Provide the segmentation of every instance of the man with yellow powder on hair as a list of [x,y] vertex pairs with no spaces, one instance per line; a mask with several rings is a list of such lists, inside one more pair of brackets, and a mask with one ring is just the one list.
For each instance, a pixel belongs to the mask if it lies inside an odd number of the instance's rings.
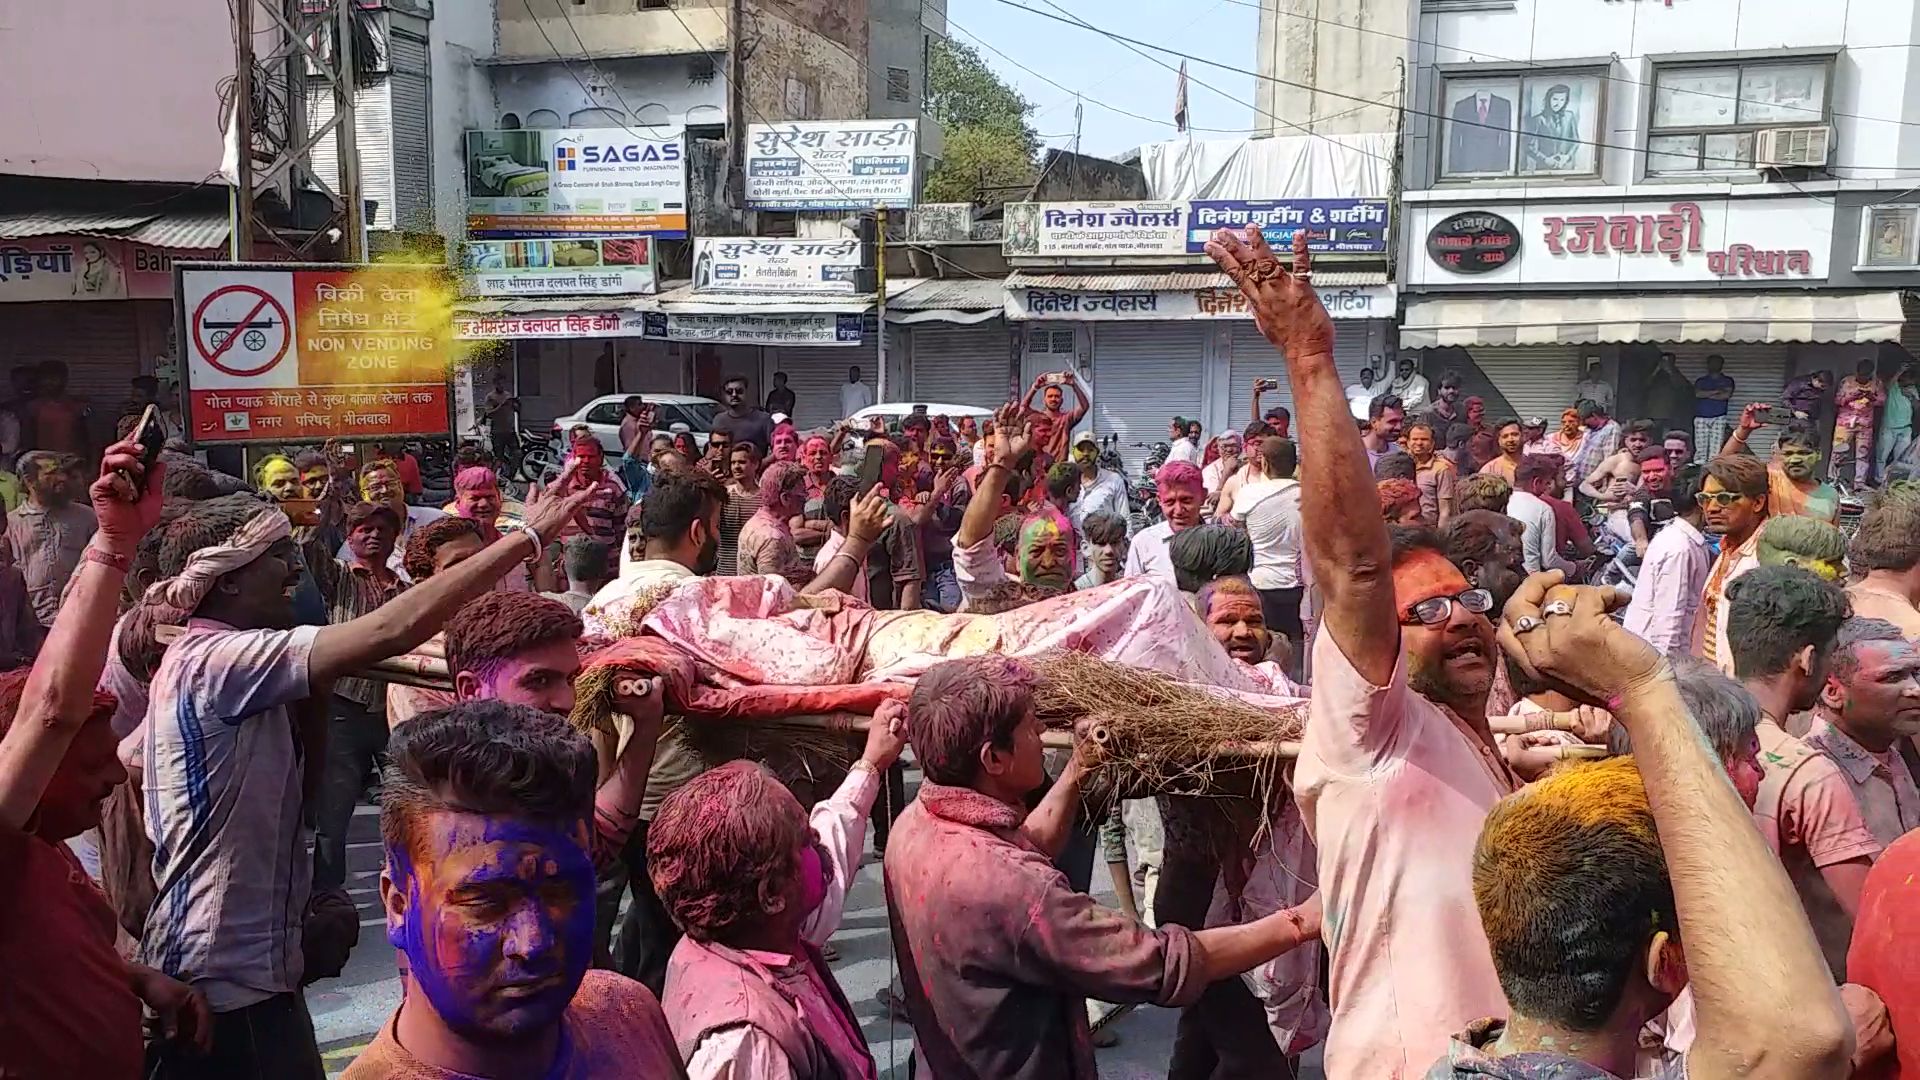
[[1670,668],[1656,651],[1607,617],[1617,599],[1604,590],[1563,586],[1551,575],[1527,581],[1509,604],[1502,638],[1529,669],[1590,703],[1605,703],[1630,735],[1637,756],[1566,768],[1502,801],[1488,816],[1472,858],[1473,890],[1505,1000],[1500,1016],[1466,1026],[1426,1074],[1429,1080],[1607,1080],[1635,1076],[1641,1029],[1691,985],[1698,1031],[1682,1063],[1655,1074],[1701,1080],[1814,1080],[1849,1076],[1850,1022],[1787,875],[1752,827],[1745,804],[1692,721]]

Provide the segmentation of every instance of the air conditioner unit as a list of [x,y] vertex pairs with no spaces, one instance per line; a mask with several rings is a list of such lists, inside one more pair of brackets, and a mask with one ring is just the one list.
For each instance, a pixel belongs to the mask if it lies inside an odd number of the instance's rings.
[[1832,129],[1824,125],[1816,126],[1764,129],[1755,134],[1755,166],[1759,168],[1825,166],[1830,153]]

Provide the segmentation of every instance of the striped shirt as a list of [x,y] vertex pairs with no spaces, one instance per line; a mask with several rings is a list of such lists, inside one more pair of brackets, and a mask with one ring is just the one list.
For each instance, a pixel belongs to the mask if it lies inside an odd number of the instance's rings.
[[151,685],[144,762],[145,818],[152,843],[155,893],[136,960],[203,990],[214,1012],[233,1011],[300,987],[303,971],[302,922],[310,891],[312,862],[303,826],[301,744],[288,706],[309,697],[309,658],[319,627],[303,626],[287,630],[238,630],[217,621],[196,618],[167,650]]
[[[371,612],[393,599],[408,587],[407,582],[394,574],[384,584],[365,566],[356,559],[313,558],[309,564],[326,604],[329,625],[342,625]],[[384,684],[371,679],[342,677],[335,682],[333,692],[349,700],[368,707],[375,713],[383,712],[385,699]]]

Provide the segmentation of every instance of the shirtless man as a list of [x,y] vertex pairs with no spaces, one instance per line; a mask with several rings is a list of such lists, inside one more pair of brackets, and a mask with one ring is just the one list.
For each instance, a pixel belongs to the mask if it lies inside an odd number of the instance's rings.
[[1627,425],[1620,449],[1602,460],[1580,483],[1580,492],[1608,511],[1623,507],[1639,486],[1641,470],[1639,459],[1643,451],[1651,444],[1653,429],[1650,421],[1636,420]]

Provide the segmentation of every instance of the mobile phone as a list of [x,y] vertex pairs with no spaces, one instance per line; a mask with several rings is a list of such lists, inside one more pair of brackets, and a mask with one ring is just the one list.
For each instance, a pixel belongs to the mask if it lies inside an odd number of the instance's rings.
[[1046,375],[1045,380],[1047,385],[1061,385],[1064,381],[1064,376],[1060,373],[1050,373]]
[[140,447],[139,459],[145,471],[142,479],[137,486],[144,491],[152,475],[152,468],[158,461],[165,445],[165,432],[160,420],[159,405],[148,403],[132,433],[133,441]]
[[865,450],[858,473],[859,494],[863,496],[872,491],[874,487],[883,483],[883,474],[886,457],[886,448],[870,444]]
[[1279,384],[1277,380],[1272,378],[1260,378],[1258,387],[1262,390],[1273,390],[1278,389]]

